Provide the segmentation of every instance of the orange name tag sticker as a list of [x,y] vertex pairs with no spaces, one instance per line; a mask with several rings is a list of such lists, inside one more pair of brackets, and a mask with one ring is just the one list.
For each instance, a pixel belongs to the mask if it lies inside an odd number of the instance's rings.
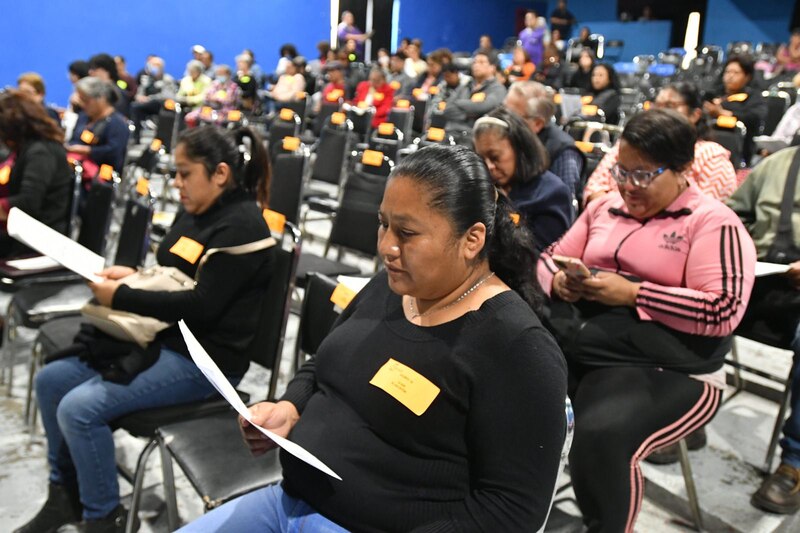
[[428,91],[429,94],[432,95],[437,95],[439,92],[439,87],[437,86],[431,86]]
[[136,190],[137,193],[142,196],[147,196],[149,193],[149,183],[147,179],[141,176],[137,181]]
[[265,209],[262,211],[262,215],[266,222],[270,230],[276,233],[283,233],[286,221],[286,216],[276,211]]
[[327,95],[326,99],[329,101],[334,102],[336,101],[344,95],[343,91],[339,89],[335,89],[331,91]]
[[241,120],[242,116],[242,114],[240,110],[232,110],[228,112],[227,116],[227,120],[230,122],[237,122]]
[[581,114],[587,116],[593,116],[597,115],[598,107],[599,106],[593,105],[583,105],[581,108]]
[[562,102],[562,96],[560,93],[556,93],[553,97],[553,100],[555,104],[561,104]]
[[293,120],[295,114],[293,110],[289,108],[282,108],[280,112],[279,117],[280,119],[285,121],[289,121]]
[[395,124],[387,122],[385,123],[380,123],[378,127],[378,131],[379,135],[393,135],[395,131]]
[[306,98],[307,94],[306,92],[302,91],[296,93],[295,98],[298,100],[303,100]]
[[11,168],[10,166],[6,166],[1,168],[0,169],[0,185],[4,185],[8,184],[9,180],[10,180]]
[[575,145],[581,152],[586,153],[591,153],[594,151],[594,147],[593,143],[589,142],[581,141],[575,141]]
[[183,259],[191,264],[195,264],[202,254],[205,246],[190,238],[183,236],[168,250],[172,253]]
[[207,106],[205,106],[201,108],[201,114],[202,116],[207,118],[211,116],[213,111],[212,107]]
[[390,82],[390,87],[392,87],[392,89],[396,91],[400,89],[401,88],[401,84],[400,82],[395,80],[395,81]]
[[375,94],[374,92],[373,99],[377,102],[381,102],[384,100],[385,96],[383,93],[377,92]]
[[737,93],[731,95],[727,97],[727,101],[730,102],[742,102],[746,101],[749,97],[750,96],[746,93]]
[[366,101],[360,101],[362,102],[358,102],[357,107],[361,109],[367,109],[369,106]]
[[732,129],[736,127],[737,121],[737,117],[733,116],[719,116],[716,123],[719,127]]
[[416,415],[420,416],[428,409],[440,392],[439,388],[424,376],[406,365],[391,358],[378,370],[369,383],[387,393],[398,401]]
[[643,108],[646,112],[646,110],[650,110],[652,107],[652,102],[648,101],[645,101],[643,104]]
[[416,88],[412,90],[412,96],[416,99],[418,99],[424,94],[421,88]]
[[95,135],[89,130],[84,130],[81,134],[80,136],[80,140],[86,144],[91,144],[93,143],[95,139]]
[[486,93],[480,92],[472,95],[470,99],[473,102],[481,102],[485,101],[486,97]]
[[406,99],[401,99],[397,101],[396,106],[397,107],[402,109],[406,109],[410,108],[410,101]]
[[175,110],[176,102],[172,99],[167,99],[164,103],[164,108],[168,110]]
[[331,115],[331,123],[335,125],[339,125],[344,123],[346,119],[346,115],[344,113],[340,112],[336,112]]
[[445,130],[441,128],[430,127],[428,131],[427,138],[432,141],[439,142],[445,139]]
[[113,169],[112,165],[102,164],[99,170],[98,177],[103,180],[110,181],[113,176]]
[[283,150],[292,152],[298,149],[300,145],[300,139],[297,137],[290,137],[288,136],[283,138]]
[[362,164],[378,167],[382,166],[383,160],[383,153],[379,151],[373,150],[365,150],[362,157]]
[[154,138],[150,145],[150,150],[154,152],[158,152],[161,148],[163,144],[161,140],[157,138]]
[[346,308],[357,294],[356,292],[343,284],[339,283],[331,295],[330,300],[335,305],[342,310]]
[[585,104],[583,105],[590,104],[593,100],[593,96],[589,95],[585,95],[580,98],[581,104]]
[[447,106],[447,102],[443,101],[442,101],[438,103],[438,107],[437,105],[439,111],[443,111],[445,110]]
[[509,214],[509,215],[513,223],[518,226],[520,221],[520,215],[517,213],[513,212]]

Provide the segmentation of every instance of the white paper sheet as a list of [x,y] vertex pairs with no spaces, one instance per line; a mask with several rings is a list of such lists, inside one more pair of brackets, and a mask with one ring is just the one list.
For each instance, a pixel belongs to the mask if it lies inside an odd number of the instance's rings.
[[755,268],[755,276],[757,277],[786,273],[789,269],[789,265],[785,264],[778,264],[766,262],[758,261]]
[[[197,366],[216,389],[242,417],[251,422],[251,414],[233,387],[189,329],[182,319],[178,324],[192,358]],[[312,454],[300,446],[261,427],[254,424],[252,425],[259,430],[284,450],[301,460],[336,479],[341,480],[340,476]]]
[[104,279],[95,274],[103,270],[105,262],[104,258],[92,252],[86,248],[35,219],[18,208],[14,207],[10,210],[7,223],[8,234],[12,237],[41,253],[53,259],[65,267],[93,282],[100,282]]
[[48,268],[52,268],[60,266],[60,263],[45,255],[23,259],[13,260],[7,261],[7,265],[21,271],[30,270],[39,270]]
[[372,279],[369,277],[359,277],[339,275],[337,278],[337,281],[352,290],[356,293],[360,292],[369,282]]

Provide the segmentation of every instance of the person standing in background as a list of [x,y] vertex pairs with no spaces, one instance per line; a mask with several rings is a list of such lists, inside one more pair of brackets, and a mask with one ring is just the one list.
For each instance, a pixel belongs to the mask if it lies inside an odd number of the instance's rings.
[[559,0],[556,9],[553,10],[550,15],[551,32],[558,30],[562,38],[567,42],[571,36],[572,28],[577,22],[575,17],[567,8],[567,4],[566,0]]
[[538,17],[536,11],[528,11],[525,16],[525,28],[519,34],[519,44],[525,49],[534,65],[540,64],[543,56],[545,28],[538,25],[537,22]]

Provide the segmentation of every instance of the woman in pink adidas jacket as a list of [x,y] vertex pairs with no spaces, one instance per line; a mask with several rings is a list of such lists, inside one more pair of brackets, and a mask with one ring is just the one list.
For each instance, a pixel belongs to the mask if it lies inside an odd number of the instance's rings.
[[[576,431],[570,455],[570,470],[578,503],[589,532],[632,531],[645,489],[638,462],[656,449],[672,444],[708,422],[717,410],[724,385],[723,361],[731,334],[743,316],[754,279],[755,251],[752,241],[736,215],[721,202],[701,193],[683,174],[693,161],[696,132],[686,118],[672,110],[651,110],[632,117],[621,137],[618,162],[612,170],[619,188],[590,203],[573,227],[541,256],[538,266],[539,283],[551,297],[546,320],[565,352],[571,373],[570,392],[576,414]],[[553,255],[580,258],[593,274],[588,279],[570,278],[553,263]]]

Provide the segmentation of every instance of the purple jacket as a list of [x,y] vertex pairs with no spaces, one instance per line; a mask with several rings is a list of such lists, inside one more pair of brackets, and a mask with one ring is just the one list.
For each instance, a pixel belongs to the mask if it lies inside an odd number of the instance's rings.
[[521,45],[529,55],[533,63],[538,66],[541,62],[543,58],[544,40],[544,28],[541,27],[533,29],[525,27],[518,35]]

